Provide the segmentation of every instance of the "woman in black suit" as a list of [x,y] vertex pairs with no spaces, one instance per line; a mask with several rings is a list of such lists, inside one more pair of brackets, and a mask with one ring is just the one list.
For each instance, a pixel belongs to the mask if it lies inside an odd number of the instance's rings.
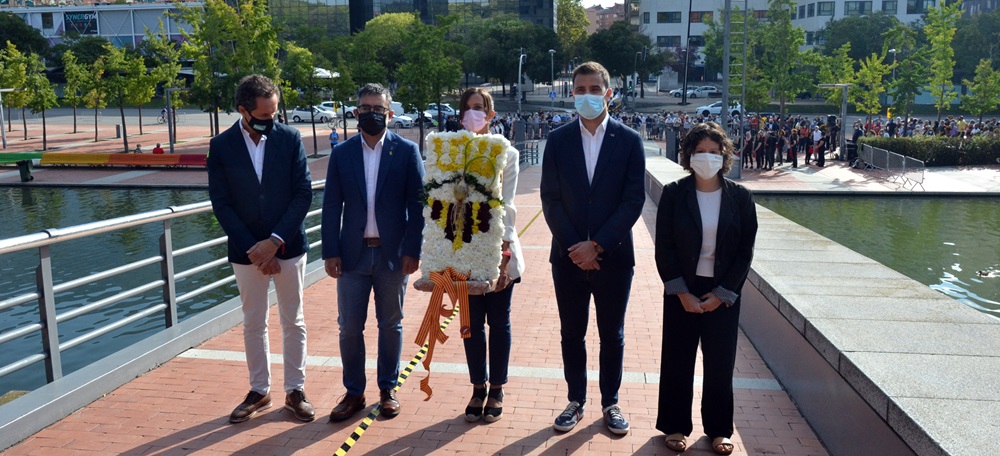
[[740,294],[749,271],[758,224],[752,194],[744,187],[724,177],[732,166],[734,147],[723,129],[716,123],[704,123],[693,128],[683,141],[679,163],[693,174],[664,186],[657,213],[655,254],[658,272],[664,284],[664,317],[658,411],[656,428],[667,434],[666,443],[670,449],[681,452],[687,449],[686,437],[693,431],[691,413],[695,364],[699,342],[702,346],[704,379],[701,409],[704,431],[712,440],[713,452],[724,455],[732,453],[733,415],[734,409],[732,383],[737,343]]

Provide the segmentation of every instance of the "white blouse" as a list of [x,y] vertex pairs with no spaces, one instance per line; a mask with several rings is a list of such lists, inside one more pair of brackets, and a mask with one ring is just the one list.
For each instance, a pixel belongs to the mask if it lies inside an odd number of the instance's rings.
[[711,192],[696,191],[698,205],[701,213],[702,229],[702,243],[699,260],[697,266],[696,275],[703,277],[714,277],[714,269],[719,219],[721,208],[722,189],[720,188]]

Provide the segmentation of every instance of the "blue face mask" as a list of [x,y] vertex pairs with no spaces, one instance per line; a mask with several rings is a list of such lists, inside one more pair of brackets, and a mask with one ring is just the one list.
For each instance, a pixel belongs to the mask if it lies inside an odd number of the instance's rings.
[[575,107],[582,118],[589,120],[597,119],[603,112],[605,108],[604,99],[602,95],[585,94],[581,95],[574,95]]

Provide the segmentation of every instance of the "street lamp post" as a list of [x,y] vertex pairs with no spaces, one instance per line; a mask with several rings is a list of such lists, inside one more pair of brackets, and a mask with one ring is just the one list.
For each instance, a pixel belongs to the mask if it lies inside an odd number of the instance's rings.
[[688,103],[687,99],[688,83],[688,70],[690,66],[690,38],[691,20],[692,0],[689,0],[689,3],[687,12],[688,16],[687,21],[687,31],[685,44],[684,74],[683,79],[682,98],[681,105],[687,105]]
[[517,105],[517,112],[519,116],[521,113],[521,102],[523,93],[522,80],[522,70],[524,61],[527,55],[523,53],[523,47],[519,51],[518,77],[517,86],[517,94],[516,94],[518,102]]
[[[893,58],[892,78],[892,82],[895,83],[896,59],[897,49],[893,48],[894,49],[889,49],[888,52],[892,54]],[[888,104],[892,105],[891,95]]]
[[554,107],[554,96],[552,96],[555,91],[554,66],[554,54],[557,52],[553,49],[549,49],[550,59],[550,73],[551,77],[550,100],[550,107]]

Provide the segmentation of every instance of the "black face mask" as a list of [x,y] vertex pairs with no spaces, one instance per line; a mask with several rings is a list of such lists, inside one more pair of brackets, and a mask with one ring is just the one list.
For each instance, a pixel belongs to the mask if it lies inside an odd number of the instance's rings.
[[381,114],[373,112],[368,112],[366,113],[359,113],[358,118],[358,124],[363,132],[371,136],[380,136],[386,127],[386,114]]
[[252,130],[258,134],[263,135],[268,135],[272,131],[274,124],[274,119],[258,119],[251,114],[249,119],[248,124]]

